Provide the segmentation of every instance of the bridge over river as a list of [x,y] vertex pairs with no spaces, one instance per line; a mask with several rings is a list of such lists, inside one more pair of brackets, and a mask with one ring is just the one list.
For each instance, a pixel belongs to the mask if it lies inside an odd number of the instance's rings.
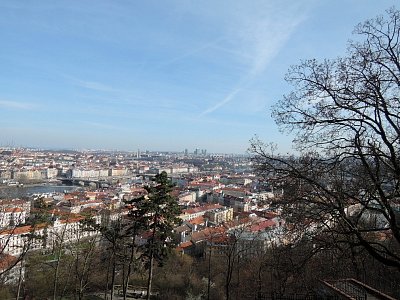
[[66,185],[90,186],[95,186],[98,188],[111,186],[109,185],[113,183],[112,182],[118,180],[113,178],[102,179],[82,178],[58,178],[59,181]]

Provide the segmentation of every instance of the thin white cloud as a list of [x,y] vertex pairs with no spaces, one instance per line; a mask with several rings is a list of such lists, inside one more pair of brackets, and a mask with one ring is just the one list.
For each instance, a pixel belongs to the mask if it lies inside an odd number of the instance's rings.
[[30,110],[34,108],[35,107],[34,105],[30,103],[13,101],[4,100],[0,100],[0,107],[2,107],[14,109],[26,110]]
[[213,112],[219,108],[232,100],[241,90],[241,88],[239,87],[234,89],[223,99],[223,100],[217,103],[213,106],[207,109],[200,114],[199,117],[209,114]]
[[118,92],[119,90],[112,87],[99,82],[89,81],[77,80],[76,82],[76,86],[77,85],[84,88],[97,91],[106,92]]
[[218,43],[224,39],[221,37],[211,42],[205,43],[204,44],[185,53],[179,56],[178,56],[166,61],[159,64],[158,67],[164,67],[172,64],[176,62],[194,55],[203,51],[209,48],[217,47]]
[[62,74],[58,74],[63,77],[73,84],[73,85],[81,87],[86,89],[103,92],[121,92],[121,90],[106,84],[100,82],[88,80],[83,80],[81,79],[67,74],[61,73]]
[[222,100],[201,112],[199,116],[203,116],[213,112],[225,105],[234,100],[239,90],[243,89],[265,72],[269,64],[285,45],[298,26],[306,19],[306,7],[278,3],[272,4],[261,1],[256,4],[251,6],[247,5],[232,6],[227,13],[230,17],[230,21],[226,21],[227,27],[227,36],[232,47],[231,53],[239,53],[235,56],[237,61],[243,65],[247,71],[242,74],[241,79],[235,86]]

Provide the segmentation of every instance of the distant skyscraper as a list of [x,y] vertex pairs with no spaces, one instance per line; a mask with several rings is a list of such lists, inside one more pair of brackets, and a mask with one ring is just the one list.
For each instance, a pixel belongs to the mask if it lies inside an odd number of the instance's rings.
[[188,149],[185,149],[184,154],[186,156],[188,156]]
[[206,156],[207,152],[207,150],[206,149],[202,149],[202,151],[201,152],[203,156]]
[[200,149],[196,148],[194,152],[194,156],[195,154],[196,156],[200,154]]

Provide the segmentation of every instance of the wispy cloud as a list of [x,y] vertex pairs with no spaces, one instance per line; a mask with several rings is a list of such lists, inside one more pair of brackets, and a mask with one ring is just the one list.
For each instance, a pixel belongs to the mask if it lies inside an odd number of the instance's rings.
[[243,32],[244,36],[249,36],[249,43],[253,45],[253,58],[250,65],[249,74],[250,77],[255,77],[264,72],[272,60],[280,51],[284,46],[298,26],[305,20],[305,16],[301,15],[282,16],[282,20],[262,20],[258,23],[252,24],[249,28],[249,32]]
[[75,85],[86,89],[101,92],[120,92],[120,90],[113,87],[109,85],[99,82],[86,80],[82,80],[77,78],[69,77]]
[[36,106],[30,103],[13,101],[4,100],[0,100],[0,107],[10,108],[11,109],[30,110],[34,108]]
[[90,90],[102,92],[121,92],[121,90],[119,89],[104,83],[90,80],[86,80],[72,76],[68,74],[62,73],[58,74],[64,78],[70,83],[71,83],[76,86],[84,88]]
[[97,82],[91,81],[75,80],[75,84],[81,87],[92,90],[103,92],[119,92],[121,91],[117,89],[105,84]]
[[223,100],[217,103],[213,106],[207,109],[200,114],[199,117],[201,117],[208,114],[213,112],[222,106],[229,102],[241,91],[241,87],[236,87],[238,88],[233,89]]
[[228,48],[231,53],[237,53],[235,56],[238,62],[245,66],[245,70],[237,84],[218,102],[201,112],[199,116],[204,116],[213,112],[225,105],[234,100],[240,90],[242,90],[267,70],[269,64],[285,45],[297,28],[306,18],[306,8],[295,5],[288,6],[284,4],[269,4],[264,1],[253,6],[233,7],[234,11],[228,12],[231,18],[227,23],[227,35],[231,48]]
[[176,62],[194,55],[203,51],[209,48],[211,48],[216,47],[219,43],[219,42],[223,40],[223,36],[211,42],[204,43],[204,44],[186,52],[179,56],[173,58],[164,62],[160,63],[157,67],[164,67],[172,64]]

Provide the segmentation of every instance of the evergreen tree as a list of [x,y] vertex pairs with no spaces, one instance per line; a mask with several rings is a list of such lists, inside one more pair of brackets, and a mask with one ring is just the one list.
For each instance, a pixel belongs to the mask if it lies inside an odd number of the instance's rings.
[[160,264],[164,261],[170,250],[174,245],[172,235],[173,228],[181,221],[177,217],[180,212],[177,199],[170,194],[174,186],[168,178],[166,172],[163,172],[155,176],[153,185],[146,187],[149,195],[137,203],[137,214],[143,223],[144,228],[144,232],[148,238],[147,242],[144,246],[144,255],[149,271],[147,289],[147,299],[150,299],[153,273],[154,260]]

